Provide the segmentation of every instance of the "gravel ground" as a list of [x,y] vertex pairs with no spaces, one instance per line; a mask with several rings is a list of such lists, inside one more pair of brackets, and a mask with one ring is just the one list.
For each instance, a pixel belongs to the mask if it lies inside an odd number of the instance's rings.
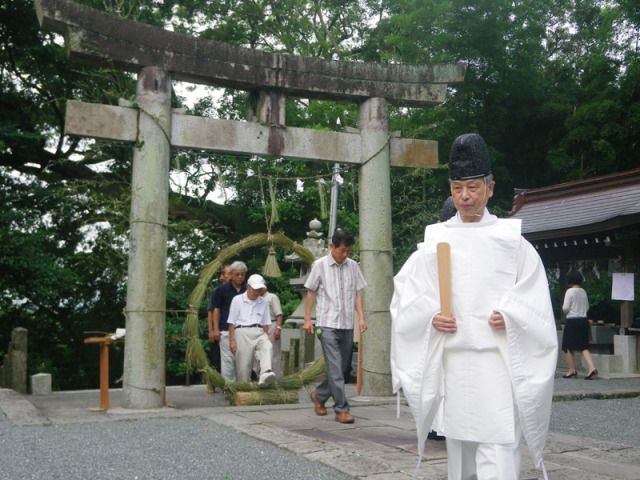
[[588,437],[599,440],[621,443],[630,446],[640,446],[640,397],[633,398],[567,401],[553,403],[550,431],[571,435]]
[[[74,480],[94,479],[125,480],[200,480],[204,479],[227,480],[283,480],[294,479],[317,480],[346,480],[352,477],[331,468],[213,422],[193,417],[117,421],[98,424],[88,423],[42,426],[14,427],[0,410],[0,480],[55,479]],[[640,397],[567,400],[605,393],[628,391],[640,392],[640,378],[584,380],[580,378],[567,380],[558,377],[555,383],[555,394],[558,401],[554,401],[550,429],[554,432],[635,446],[640,445]]]
[[629,391],[640,392],[640,376],[627,378],[614,378],[610,379],[600,378],[588,381],[584,380],[584,372],[580,372],[578,378],[564,379],[558,373],[554,385],[554,395],[563,394],[569,392],[579,392],[587,394],[597,392],[607,394],[616,391]]
[[[550,430],[554,432],[577,436],[581,436],[633,446],[640,446],[640,397],[622,398],[587,399],[567,401],[553,401]],[[605,379],[601,378],[591,381],[585,381],[582,373],[579,378],[567,379],[557,378],[554,387],[555,397],[566,398],[572,391],[585,396],[600,394],[610,395],[616,392],[623,392],[627,391],[640,392],[640,378],[623,378]]]
[[104,423],[95,428],[95,424],[83,424],[21,427],[13,427],[0,412],[0,480],[46,479],[51,480],[109,479],[146,480],[153,479],[200,480],[205,479],[228,480],[280,480],[284,479],[347,480],[351,477],[323,465],[312,462],[285,450],[205,420],[195,418],[157,419]]

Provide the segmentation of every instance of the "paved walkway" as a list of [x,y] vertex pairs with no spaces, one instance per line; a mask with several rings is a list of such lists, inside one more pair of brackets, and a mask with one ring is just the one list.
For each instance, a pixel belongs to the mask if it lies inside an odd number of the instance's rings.
[[[397,406],[395,397],[357,397],[350,384],[352,412],[357,420],[353,425],[337,424],[330,413],[325,418],[314,415],[305,389],[300,390],[300,404],[286,405],[230,407],[221,393],[209,394],[204,386],[168,387],[167,394],[168,408],[143,411],[133,411],[120,408],[122,393],[118,388],[110,391],[111,409],[107,412],[93,411],[99,400],[98,391],[58,392],[43,396],[20,395],[10,390],[0,390],[0,410],[14,427],[37,425],[86,424],[88,428],[100,429],[99,423],[167,417],[197,417],[271,443],[312,461],[328,465],[354,478],[370,480],[410,479],[416,469],[417,453],[414,421],[406,405],[400,404],[400,418],[396,416]],[[550,478],[556,480],[640,480],[640,444],[630,445],[608,442],[582,437],[551,433],[546,447],[545,462]],[[604,379],[590,382],[557,378],[555,401],[589,398],[628,398],[640,396],[640,375],[632,378]],[[446,442],[428,441],[426,455],[417,478],[446,479]],[[525,449],[522,479],[541,479],[541,474],[534,468]]]

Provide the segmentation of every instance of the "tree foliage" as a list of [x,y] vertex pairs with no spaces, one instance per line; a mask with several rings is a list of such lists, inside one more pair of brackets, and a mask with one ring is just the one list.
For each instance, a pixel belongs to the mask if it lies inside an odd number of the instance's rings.
[[[243,47],[327,59],[415,64],[464,62],[469,66],[463,84],[451,85],[446,103],[432,109],[390,108],[390,127],[405,136],[439,141],[441,163],[447,162],[449,145],[459,133],[480,132],[490,145],[498,187],[492,204],[500,215],[510,210],[513,188],[538,187],[637,167],[640,144],[640,9],[636,1],[566,0],[250,0],[155,2],[144,0],[84,0],[80,2],[123,17]],[[97,354],[81,342],[89,331],[111,331],[124,324],[130,185],[131,145],[72,138],[63,135],[66,99],[112,104],[135,96],[135,77],[129,74],[68,61],[60,38],[39,28],[31,0],[14,0],[0,5],[0,190],[1,201],[0,354],[7,344],[12,327],[20,325],[30,329],[30,371],[51,370],[59,388],[80,388],[95,384]],[[321,217],[328,207],[328,190],[333,166],[321,163],[285,161],[278,158],[250,158],[198,151],[175,151],[172,160],[168,261],[167,332],[178,335],[182,312],[199,271],[221,249],[250,234],[271,229],[302,241],[312,218]],[[447,194],[446,170],[392,169],[394,263],[399,267],[421,239],[424,225],[434,221]],[[243,120],[254,98],[247,92],[176,86],[173,104],[197,115]],[[289,98],[286,103],[287,125],[328,130],[356,127],[357,105]],[[358,230],[358,171],[344,166],[337,223]],[[287,278],[296,275],[295,269],[283,262],[284,277],[272,284],[292,311],[298,295],[288,287]],[[179,342],[170,348],[170,371],[174,380],[180,378],[184,355]],[[266,247],[243,253],[251,271],[259,271],[267,254]],[[228,197],[223,205],[211,199],[222,193]],[[305,179],[304,191],[296,190],[296,179]],[[274,222],[274,203],[280,220]]]

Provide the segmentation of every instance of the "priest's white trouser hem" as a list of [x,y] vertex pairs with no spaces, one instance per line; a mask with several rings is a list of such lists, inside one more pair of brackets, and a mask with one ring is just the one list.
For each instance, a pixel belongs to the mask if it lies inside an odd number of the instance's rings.
[[521,458],[518,441],[512,444],[492,444],[463,441],[447,438],[448,472],[449,480],[519,480]]

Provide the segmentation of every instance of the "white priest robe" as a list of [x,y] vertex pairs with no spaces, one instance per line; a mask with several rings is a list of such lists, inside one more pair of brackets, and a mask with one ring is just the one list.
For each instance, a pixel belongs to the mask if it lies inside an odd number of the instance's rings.
[[[486,211],[480,222],[464,223],[457,216],[444,223],[426,226],[424,239],[394,279],[394,292],[390,308],[392,320],[391,369],[394,392],[403,391],[416,422],[419,450],[422,455],[428,433],[438,409],[444,407],[443,433],[450,438],[487,443],[509,443],[514,441],[514,415],[518,416],[522,433],[537,467],[543,469],[543,450],[548,431],[557,355],[557,335],[545,271],[540,259],[534,248],[521,236],[519,219],[497,219]],[[457,321],[457,333],[443,334],[432,327],[432,319],[440,311],[436,253],[436,244],[447,241],[451,247],[453,314]],[[488,320],[493,311],[499,311],[505,320],[505,331],[496,331],[489,326]]]

